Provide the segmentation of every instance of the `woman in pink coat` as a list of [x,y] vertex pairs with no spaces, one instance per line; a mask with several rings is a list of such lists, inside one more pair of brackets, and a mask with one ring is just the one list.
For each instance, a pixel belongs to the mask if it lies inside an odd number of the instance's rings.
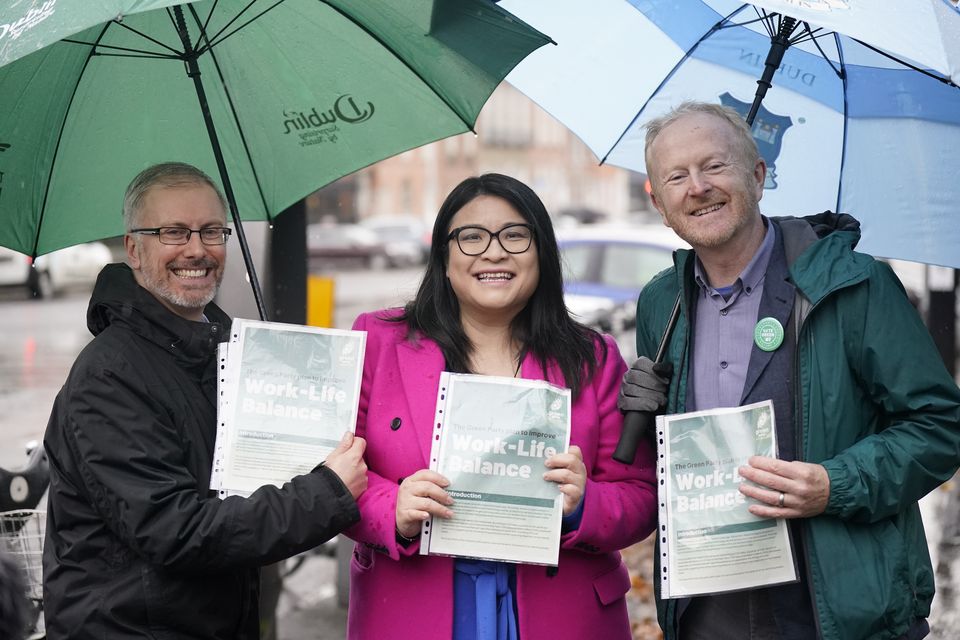
[[[348,638],[359,640],[464,640],[472,638],[498,640],[629,639],[631,635],[625,601],[630,582],[618,550],[647,537],[656,525],[656,493],[652,449],[644,442],[633,466],[612,460],[623,419],[617,408],[617,395],[626,366],[613,341],[571,320],[564,306],[559,252],[547,211],[535,193],[520,181],[497,173],[464,180],[442,204],[434,227],[430,259],[418,293],[404,308],[360,315],[353,328],[368,332],[357,434],[367,439],[368,489],[359,499],[362,521],[346,533],[357,542],[352,559]],[[499,563],[419,555],[419,527],[427,517],[450,518],[457,510],[445,489],[448,479],[429,470],[428,457],[440,372],[447,371],[548,380],[573,392],[571,447],[545,460],[544,479],[556,483],[565,500],[558,567]]]

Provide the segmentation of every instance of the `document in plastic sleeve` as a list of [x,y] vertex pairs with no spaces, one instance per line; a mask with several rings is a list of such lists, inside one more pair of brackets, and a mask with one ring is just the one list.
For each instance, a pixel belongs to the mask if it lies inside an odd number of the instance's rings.
[[280,485],[296,476],[311,471],[335,449],[345,432],[355,430],[359,401],[366,333],[299,325],[236,319],[233,323],[230,343],[219,351],[218,404],[218,426],[211,486],[222,495],[248,495],[264,484]]
[[447,477],[451,483],[447,490],[454,500],[452,519],[432,518],[422,525],[421,554],[434,554],[556,566],[558,562],[563,498],[556,484],[543,479],[545,461],[550,455],[567,451],[570,436],[571,390],[556,387],[544,381],[442,372],[441,376],[429,468]]
[[738,475],[738,469],[753,455],[776,457],[776,431],[773,403],[769,400],[745,406],[657,417],[658,448],[659,534],[661,594],[665,599],[739,590],[798,581],[798,577],[786,520],[757,517],[747,510],[752,500],[737,490],[741,482],[750,482]]

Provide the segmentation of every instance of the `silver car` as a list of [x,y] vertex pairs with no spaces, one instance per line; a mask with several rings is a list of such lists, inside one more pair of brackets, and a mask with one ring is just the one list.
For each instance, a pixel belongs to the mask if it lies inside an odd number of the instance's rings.
[[33,260],[28,256],[0,246],[0,287],[11,288],[17,287],[26,290],[34,299],[39,299],[51,297],[67,289],[79,286],[88,287],[94,283],[101,269],[112,260],[111,250],[102,242],[93,242],[65,248],[42,256]]

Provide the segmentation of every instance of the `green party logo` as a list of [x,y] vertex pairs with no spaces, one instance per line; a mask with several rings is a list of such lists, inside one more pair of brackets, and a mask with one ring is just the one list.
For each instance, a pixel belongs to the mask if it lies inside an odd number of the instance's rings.
[[757,322],[754,333],[755,344],[764,351],[774,351],[782,344],[784,336],[784,330],[778,319],[771,317],[765,317]]

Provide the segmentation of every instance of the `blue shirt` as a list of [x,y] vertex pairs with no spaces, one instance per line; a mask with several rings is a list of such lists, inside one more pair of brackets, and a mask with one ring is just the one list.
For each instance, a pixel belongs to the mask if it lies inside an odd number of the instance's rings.
[[740,405],[751,355],[754,329],[757,322],[766,271],[775,242],[776,234],[774,225],[765,220],[767,230],[763,241],[751,260],[732,285],[718,289],[712,286],[698,257],[695,262],[694,275],[698,287],[693,331],[692,378],[688,386],[690,390],[687,410],[706,410],[719,407],[735,407]]
[[[456,559],[454,566],[454,611],[453,640],[518,640],[515,591],[516,585],[515,564],[471,559]],[[578,529],[582,518],[584,499],[574,511],[563,517],[561,531],[565,533]]]

